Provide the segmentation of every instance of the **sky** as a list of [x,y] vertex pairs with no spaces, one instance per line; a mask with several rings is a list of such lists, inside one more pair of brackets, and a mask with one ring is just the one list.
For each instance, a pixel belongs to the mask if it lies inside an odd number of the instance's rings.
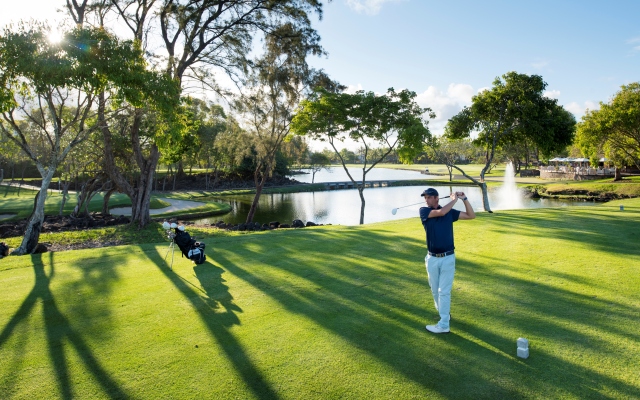
[[[554,98],[580,120],[586,109],[597,109],[600,101],[608,102],[623,85],[640,80],[640,0],[595,1],[591,0],[370,0],[334,0],[325,4],[322,20],[314,16],[313,26],[318,30],[328,57],[310,59],[312,66],[324,69],[330,76],[353,91],[359,89],[381,93],[392,87],[397,90],[408,89],[417,92],[419,105],[434,110],[438,117],[429,124],[433,133],[440,134],[449,118],[471,103],[471,97],[480,90],[490,88],[494,79],[510,71],[541,75],[548,85],[546,96]],[[18,2],[3,0],[0,26],[21,19],[49,19],[57,17],[55,10],[64,4],[64,0],[22,0]]]

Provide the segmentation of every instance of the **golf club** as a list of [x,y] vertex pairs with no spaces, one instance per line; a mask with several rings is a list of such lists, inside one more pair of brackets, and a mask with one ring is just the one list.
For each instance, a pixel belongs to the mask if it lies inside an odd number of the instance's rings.
[[[425,204],[424,201],[418,203],[407,205],[392,209],[392,211],[391,211],[393,215],[396,215],[398,209],[412,206],[416,205]],[[439,199],[443,199],[448,198],[450,197],[448,196],[444,197],[439,197]]]

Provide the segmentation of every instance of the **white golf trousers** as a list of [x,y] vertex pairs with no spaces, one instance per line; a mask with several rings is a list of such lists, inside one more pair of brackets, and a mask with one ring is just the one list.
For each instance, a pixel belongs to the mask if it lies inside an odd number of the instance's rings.
[[438,326],[444,329],[449,329],[451,297],[451,293],[455,271],[455,254],[443,257],[438,257],[427,255],[425,260],[429,283],[432,293],[436,310],[439,312],[440,318]]

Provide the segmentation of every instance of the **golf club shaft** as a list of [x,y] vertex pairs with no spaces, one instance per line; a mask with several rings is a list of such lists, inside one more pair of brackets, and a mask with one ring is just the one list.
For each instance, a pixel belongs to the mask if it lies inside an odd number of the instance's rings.
[[[395,209],[398,209],[408,207],[416,205],[424,204],[424,202],[420,202],[418,203],[402,206]],[[444,196],[446,197],[439,197],[439,200],[451,198],[448,196]]]

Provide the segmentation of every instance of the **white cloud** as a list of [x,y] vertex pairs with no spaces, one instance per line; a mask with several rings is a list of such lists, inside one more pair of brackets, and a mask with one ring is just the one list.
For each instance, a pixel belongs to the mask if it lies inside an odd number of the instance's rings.
[[591,101],[585,101],[582,105],[576,102],[572,102],[564,106],[565,109],[574,114],[578,118],[584,115],[587,110],[598,110],[600,106],[599,107],[599,103]]
[[460,111],[463,107],[471,104],[471,99],[475,92],[472,86],[467,84],[455,84],[451,83],[448,87],[446,92],[444,92],[434,86],[429,86],[426,91],[419,93],[416,99],[417,103],[421,106],[430,108],[436,113],[436,118],[430,121],[430,128],[432,132],[438,135],[444,133],[444,128],[449,119]]
[[543,95],[544,96],[551,99],[558,99],[560,95],[561,92],[558,90],[552,90],[550,91],[548,90],[544,92]]
[[632,45],[632,50],[633,52],[637,52],[640,51],[640,37],[636,37],[636,38],[629,39],[626,43]]
[[537,61],[531,64],[533,68],[537,69],[541,69],[547,67],[549,64],[549,62],[545,60],[539,60],[541,61]]
[[353,94],[360,90],[363,90],[362,84],[358,84],[356,85],[348,85],[347,89],[343,92],[350,94]]
[[345,0],[346,4],[355,11],[359,13],[364,13],[370,15],[374,15],[379,13],[384,3],[388,3],[404,1],[405,0]]

